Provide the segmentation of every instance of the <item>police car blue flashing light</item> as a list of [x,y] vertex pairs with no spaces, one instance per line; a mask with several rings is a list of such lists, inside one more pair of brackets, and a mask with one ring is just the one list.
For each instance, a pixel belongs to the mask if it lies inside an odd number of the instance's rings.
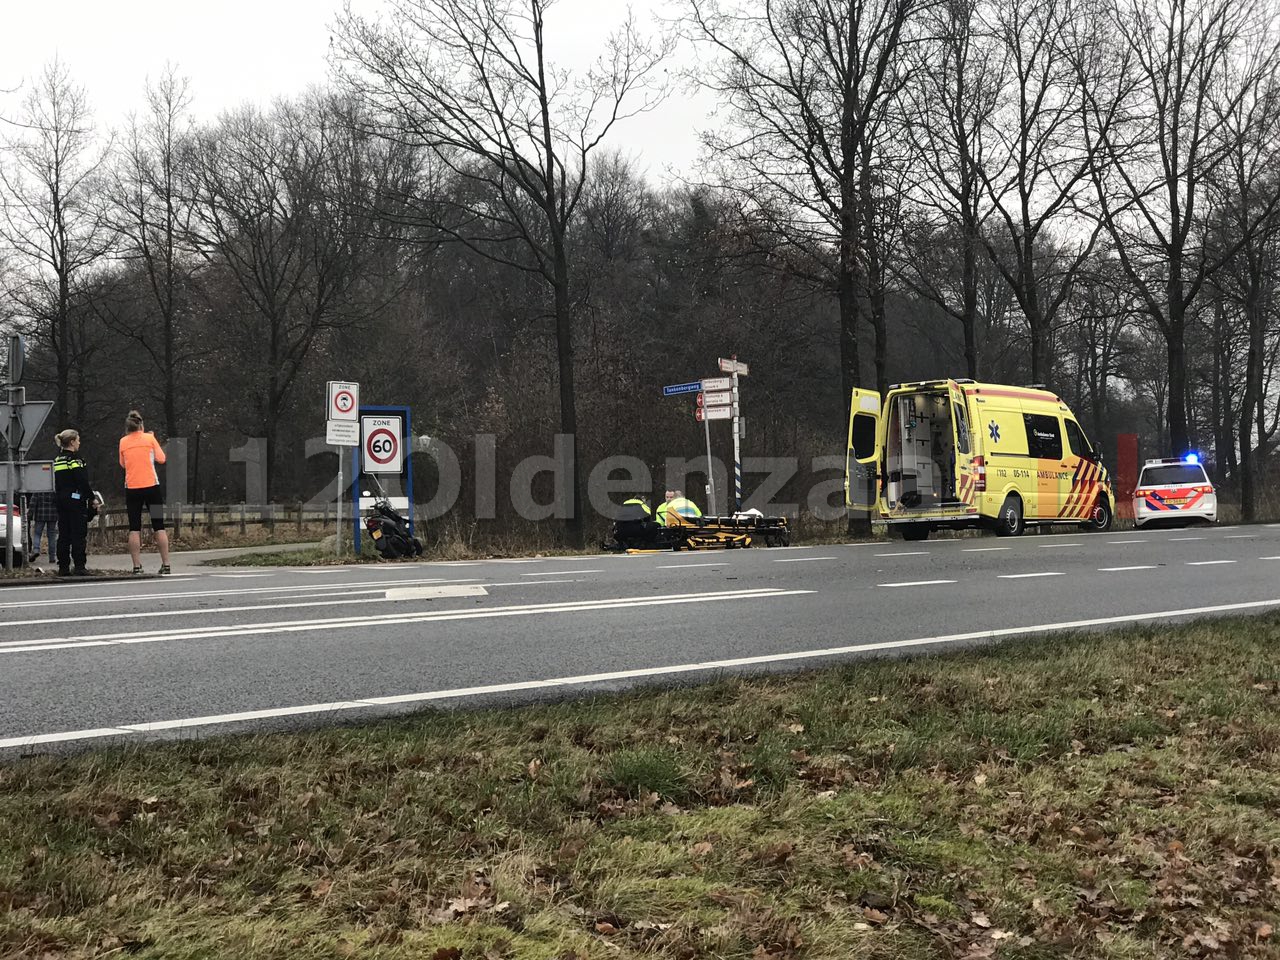
[[1192,464],[1200,464],[1200,458],[1199,453],[1194,453],[1189,453],[1183,458],[1185,463]]

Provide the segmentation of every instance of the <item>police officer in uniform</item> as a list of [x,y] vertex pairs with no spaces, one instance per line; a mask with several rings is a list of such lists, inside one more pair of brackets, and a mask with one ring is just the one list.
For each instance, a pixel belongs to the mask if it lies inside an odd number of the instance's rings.
[[87,464],[79,455],[80,437],[77,431],[69,429],[61,432],[55,438],[61,451],[54,461],[53,470],[58,519],[58,540],[57,545],[58,575],[65,576],[72,574],[71,564],[74,559],[74,576],[87,576],[86,557],[87,526],[91,507],[95,496],[89,482]]

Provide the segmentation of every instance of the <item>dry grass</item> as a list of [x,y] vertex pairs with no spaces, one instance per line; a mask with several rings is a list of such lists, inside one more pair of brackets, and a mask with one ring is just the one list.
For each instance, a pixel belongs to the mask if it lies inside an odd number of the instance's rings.
[[741,680],[518,710],[427,714],[404,720],[295,735],[255,736],[17,761],[0,768],[0,957],[329,958],[824,958],[1095,958],[1274,957],[1280,903],[1280,617],[1013,645],[980,654],[877,662],[780,679]]

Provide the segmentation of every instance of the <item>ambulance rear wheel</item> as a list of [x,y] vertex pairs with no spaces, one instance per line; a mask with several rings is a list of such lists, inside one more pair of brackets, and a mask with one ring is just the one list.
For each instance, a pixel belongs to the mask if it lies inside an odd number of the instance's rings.
[[997,518],[995,528],[998,536],[1020,536],[1025,530],[1025,522],[1021,498],[1011,494],[1004,501]]
[[931,530],[927,524],[907,524],[902,529],[902,536],[905,541],[923,541],[927,539]]
[[1087,525],[1089,529],[1098,532],[1106,532],[1112,527],[1113,515],[1110,505],[1105,498],[1100,498],[1094,507]]

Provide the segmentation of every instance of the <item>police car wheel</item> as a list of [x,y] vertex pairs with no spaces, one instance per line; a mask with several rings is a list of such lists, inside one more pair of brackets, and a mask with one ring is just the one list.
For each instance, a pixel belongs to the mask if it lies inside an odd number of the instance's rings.
[[1105,500],[1099,500],[1095,506],[1088,522],[1089,529],[1099,532],[1106,532],[1112,527],[1113,515],[1110,507]]
[[1019,536],[1025,531],[1025,523],[1022,503],[1019,497],[1011,495],[1006,498],[1000,510],[996,524],[996,533],[1001,536]]

